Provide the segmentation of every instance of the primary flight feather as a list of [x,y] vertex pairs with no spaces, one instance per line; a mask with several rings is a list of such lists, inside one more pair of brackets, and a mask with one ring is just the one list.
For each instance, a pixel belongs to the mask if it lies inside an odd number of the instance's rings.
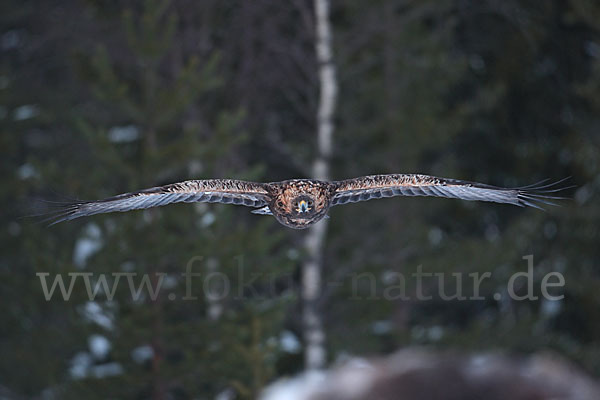
[[386,197],[403,196],[431,196],[512,204],[516,206],[541,208],[543,204],[553,204],[550,200],[562,198],[551,194],[567,188],[558,186],[563,180],[548,184],[544,181],[533,185],[517,188],[504,188],[473,182],[415,174],[389,174],[368,176],[339,181],[322,181],[306,179],[298,179],[267,183],[259,183],[228,179],[193,180],[161,186],[124,194],[96,201],[77,201],[63,206],[49,219],[56,223],[101,213],[120,212],[162,206],[173,203],[186,202],[207,202],[242,205],[257,208],[252,213],[272,215],[283,225],[296,229],[304,229],[324,218],[331,206]]

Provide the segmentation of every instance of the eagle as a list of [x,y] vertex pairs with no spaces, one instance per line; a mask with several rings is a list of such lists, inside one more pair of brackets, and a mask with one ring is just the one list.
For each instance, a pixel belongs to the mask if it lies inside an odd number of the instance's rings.
[[556,205],[553,200],[564,198],[553,194],[568,188],[559,186],[565,179],[551,183],[546,180],[527,186],[512,188],[504,188],[475,182],[417,174],[384,174],[367,176],[337,181],[324,181],[308,179],[295,179],[276,182],[262,183],[230,179],[191,180],[151,188],[94,201],[76,201],[63,204],[48,218],[52,224],[102,213],[123,212],[167,205],[173,203],[183,203],[202,202],[241,205],[256,208],[251,213],[274,216],[284,226],[295,229],[305,229],[326,217],[329,207],[374,199],[401,196],[431,196],[476,201],[496,202],[541,209],[543,205]]

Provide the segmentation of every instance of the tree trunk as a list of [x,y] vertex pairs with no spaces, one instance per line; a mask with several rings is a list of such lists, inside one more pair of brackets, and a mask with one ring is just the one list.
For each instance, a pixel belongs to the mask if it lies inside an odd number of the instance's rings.
[[[313,175],[317,180],[329,180],[329,159],[331,155],[333,138],[333,116],[335,108],[337,88],[336,76],[332,58],[331,33],[329,18],[329,0],[315,0],[315,42],[320,86],[319,105],[317,117],[318,141],[317,155],[313,164]],[[324,344],[325,336],[321,315],[317,307],[317,302],[321,294],[321,273],[323,258],[323,248],[328,222],[326,218],[312,226],[306,236],[305,245],[307,255],[302,272],[303,323],[305,346],[305,369],[310,370],[324,368],[326,359]]]

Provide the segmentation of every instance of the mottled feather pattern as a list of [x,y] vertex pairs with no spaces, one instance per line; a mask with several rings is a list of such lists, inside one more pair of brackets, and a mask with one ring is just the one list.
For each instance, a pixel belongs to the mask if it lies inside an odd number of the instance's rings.
[[404,196],[431,196],[476,201],[484,201],[510,204],[540,208],[540,204],[552,204],[550,200],[559,198],[548,194],[566,188],[553,189],[560,181],[547,185],[542,182],[537,185],[531,185],[527,187],[515,188],[504,188],[473,182],[415,174],[392,174],[390,175],[375,175],[341,181],[333,182],[338,187],[331,205],[337,205],[385,197]]
[[101,200],[74,202],[64,206],[60,211],[49,218],[53,220],[52,224],[85,216],[89,216],[101,213],[119,212],[156,207],[179,202],[202,202],[232,204],[259,207],[267,205],[267,192],[263,184],[225,179],[216,179],[214,180],[193,180],[146,189],[138,192],[127,193]]
[[[271,211],[277,220],[284,225],[296,229],[303,229],[317,222],[325,216],[330,205],[331,199],[335,191],[335,187],[329,182],[315,180],[301,179],[278,182],[273,182],[269,184],[272,192],[272,199],[269,205]],[[297,213],[295,205],[300,198],[312,201],[312,207],[307,213]]]
[[179,202],[204,202],[242,205],[259,208],[254,213],[273,216],[283,225],[296,229],[304,229],[324,218],[331,206],[386,197],[403,196],[431,196],[503,203],[540,208],[542,204],[553,205],[552,200],[563,199],[552,194],[567,188],[559,186],[564,180],[548,184],[544,181],[533,185],[517,188],[504,188],[473,182],[415,174],[392,174],[388,175],[374,175],[339,181],[330,182],[306,179],[298,179],[267,183],[259,183],[228,179],[193,180],[152,188],[95,201],[83,201],[66,204],[48,218],[54,223],[102,213],[119,212],[156,207]]

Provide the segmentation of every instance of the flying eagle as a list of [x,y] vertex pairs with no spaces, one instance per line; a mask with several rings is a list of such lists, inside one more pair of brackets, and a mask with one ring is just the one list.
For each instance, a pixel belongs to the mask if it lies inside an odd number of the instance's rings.
[[322,181],[307,179],[297,179],[267,183],[259,183],[227,179],[191,180],[119,195],[96,201],[78,201],[62,206],[51,218],[53,224],[78,218],[102,213],[119,212],[156,207],[179,202],[203,202],[242,205],[256,208],[253,213],[273,216],[282,224],[293,229],[304,229],[314,224],[326,216],[330,207],[343,204],[395,196],[430,196],[512,204],[523,207],[533,207],[541,209],[541,205],[546,204],[554,205],[551,200],[563,198],[552,194],[567,188],[558,186],[563,180],[552,183],[541,182],[527,186],[515,188],[504,188],[473,182],[415,174],[389,174],[368,176],[338,181]]

